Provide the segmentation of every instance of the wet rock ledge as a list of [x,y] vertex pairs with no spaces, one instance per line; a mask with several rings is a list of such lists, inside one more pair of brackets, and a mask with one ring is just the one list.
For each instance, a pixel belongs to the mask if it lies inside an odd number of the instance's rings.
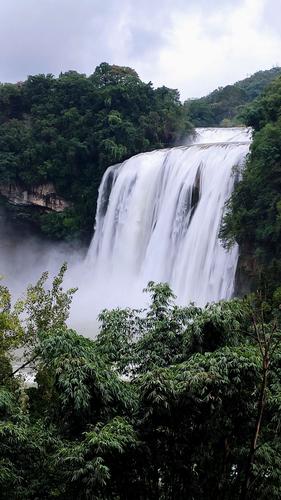
[[0,184],[0,195],[7,199],[9,203],[14,205],[31,206],[35,206],[50,211],[61,212],[73,205],[67,201],[62,197],[57,194],[54,186],[51,182],[45,184],[39,185],[30,189],[26,189],[18,184]]

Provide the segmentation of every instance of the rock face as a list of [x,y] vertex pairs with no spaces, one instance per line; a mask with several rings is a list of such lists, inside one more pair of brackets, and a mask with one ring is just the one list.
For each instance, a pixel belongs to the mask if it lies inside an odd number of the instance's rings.
[[71,203],[68,202],[63,198],[57,194],[54,185],[51,183],[46,183],[27,190],[24,187],[17,184],[0,184],[0,195],[4,196],[11,203],[15,205],[34,206],[50,211],[61,212],[67,208],[71,207]]
[[257,281],[260,271],[256,258],[252,254],[250,247],[247,248],[245,245],[240,248],[240,255],[239,257],[236,271],[235,282],[234,296],[242,297],[247,294],[252,292],[256,289]]

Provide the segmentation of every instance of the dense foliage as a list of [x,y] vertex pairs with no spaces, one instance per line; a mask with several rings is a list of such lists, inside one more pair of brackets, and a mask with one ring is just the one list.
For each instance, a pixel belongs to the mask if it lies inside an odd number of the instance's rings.
[[246,105],[258,97],[271,82],[275,78],[281,74],[281,68],[275,67],[269,70],[260,71],[245,79],[224,87],[220,87],[206,96],[198,99],[192,99],[185,102],[185,106],[190,119],[194,125],[198,127],[233,126],[239,125],[244,123],[243,116],[243,111]]
[[72,70],[56,78],[51,74],[31,76],[24,82],[0,85],[0,184],[17,185],[24,190],[32,189],[43,184],[51,182],[55,187],[56,192],[70,203],[70,207],[59,213],[32,207],[7,206],[11,218],[31,222],[50,238],[69,239],[75,237],[89,239],[93,228],[98,190],[103,173],[107,167],[138,153],[177,144],[192,130],[191,122],[195,126],[226,126],[245,122],[245,106],[261,94],[264,89],[280,72],[279,68],[259,72],[235,84],[220,88],[203,98],[189,100],[181,104],[178,91],[164,87],[154,89],[151,83],[143,83],[133,69],[103,63],[88,77]]
[[110,165],[121,161],[137,153],[173,145],[191,130],[178,91],[163,87],[154,89],[151,83],[142,82],[135,71],[130,68],[116,66],[102,63],[91,76],[87,77],[74,71],[63,73],[57,79],[51,74],[31,76],[24,82],[13,84],[1,84],[0,89],[0,183],[9,184],[19,184],[26,189],[48,182],[54,183],[57,192],[74,205],[62,213],[44,213],[32,212],[32,218],[48,236],[63,238],[76,235],[89,237],[92,233],[98,188],[105,169]]
[[[66,322],[74,290],[64,291],[62,287],[64,266],[50,288],[46,288],[47,273],[43,275],[37,284],[29,287],[25,297],[12,308],[8,290],[2,287],[0,293],[0,367],[0,488],[2,500],[50,498],[67,499],[198,499],[279,499],[281,494],[281,456],[280,437],[281,377],[280,322],[279,302],[267,304],[258,297],[208,305],[202,309],[191,305],[185,308],[176,307],[172,293],[167,284],[149,283],[146,292],[151,296],[147,310],[123,310],[103,311],[100,317],[101,327],[96,340],[89,340],[66,327]],[[32,365],[36,383],[28,386],[18,375],[23,369],[11,366],[11,356],[16,346],[25,350],[25,367]]]
[[[121,500],[138,499],[251,500],[281,497],[281,288],[281,239],[281,80],[280,76],[253,104],[243,109],[243,120],[255,129],[254,139],[245,171],[230,200],[222,231],[226,244],[238,240],[242,254],[251,256],[256,271],[267,277],[268,302],[260,295],[200,307],[177,307],[168,284],[149,283],[146,292],[151,300],[145,310],[119,309],[100,313],[100,332],[94,340],[83,337],[66,325],[75,289],[64,291],[63,286],[64,266],[49,288],[47,272],[36,284],[29,287],[23,299],[14,304],[7,288],[0,286],[0,496],[2,500],[71,499]],[[0,181],[27,186],[52,181],[59,192],[73,202],[73,208],[61,214],[39,214],[41,227],[49,234],[64,237],[92,227],[95,199],[100,178],[106,166],[139,151],[171,144],[190,128],[176,92],[165,88],[154,90],[150,84],[143,84],[132,69],[101,65],[90,78],[71,72],[54,79],[51,75],[31,77],[21,85],[3,85],[0,89]],[[255,98],[264,83],[260,73],[260,87],[249,78],[247,90]],[[27,383],[23,376],[31,368],[35,383]],[[14,361],[15,351],[20,354],[20,360]],[[242,84],[235,95],[241,95]]]
[[244,117],[247,124],[253,127],[255,131],[249,159],[241,181],[237,186],[230,201],[221,236],[230,244],[235,238],[241,246],[242,255],[249,255],[252,260],[256,275],[261,274],[271,287],[278,286],[281,281],[281,165],[281,77],[278,77],[269,87],[262,96],[244,111]]

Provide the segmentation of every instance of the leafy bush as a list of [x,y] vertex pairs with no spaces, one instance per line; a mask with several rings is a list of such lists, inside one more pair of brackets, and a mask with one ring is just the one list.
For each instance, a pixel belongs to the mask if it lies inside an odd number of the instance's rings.
[[[25,297],[12,308],[7,289],[1,288],[2,307],[0,314],[0,353],[9,363],[0,372],[0,475],[1,498],[5,500],[47,498],[71,499],[188,498],[204,499],[231,498],[280,498],[281,488],[280,410],[281,404],[280,372],[281,368],[279,290],[275,292],[272,304],[264,302],[259,296],[207,305],[204,309],[193,305],[183,308],[175,305],[175,297],[167,284],[149,283],[146,291],[150,296],[150,303],[147,309],[140,311],[128,309],[101,312],[101,330],[95,340],[86,339],[67,327],[66,322],[74,290],[63,290],[63,277],[66,270],[64,265],[50,287],[46,287],[47,273],[26,291]],[[15,345],[25,347],[25,357],[21,368],[13,369],[9,362]],[[30,386],[17,376],[28,365],[32,366],[36,383]]]

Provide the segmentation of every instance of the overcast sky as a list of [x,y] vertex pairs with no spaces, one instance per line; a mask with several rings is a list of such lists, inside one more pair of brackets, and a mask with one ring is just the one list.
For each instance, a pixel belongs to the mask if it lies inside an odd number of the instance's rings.
[[268,69],[275,65],[281,65],[281,0],[0,0],[0,82],[24,80],[28,74],[47,73],[57,74],[72,69],[88,74],[92,73],[96,65],[103,61],[133,67],[144,81],[152,81],[156,86],[165,85],[180,90],[182,98],[201,96],[219,86],[234,82],[260,69]]

